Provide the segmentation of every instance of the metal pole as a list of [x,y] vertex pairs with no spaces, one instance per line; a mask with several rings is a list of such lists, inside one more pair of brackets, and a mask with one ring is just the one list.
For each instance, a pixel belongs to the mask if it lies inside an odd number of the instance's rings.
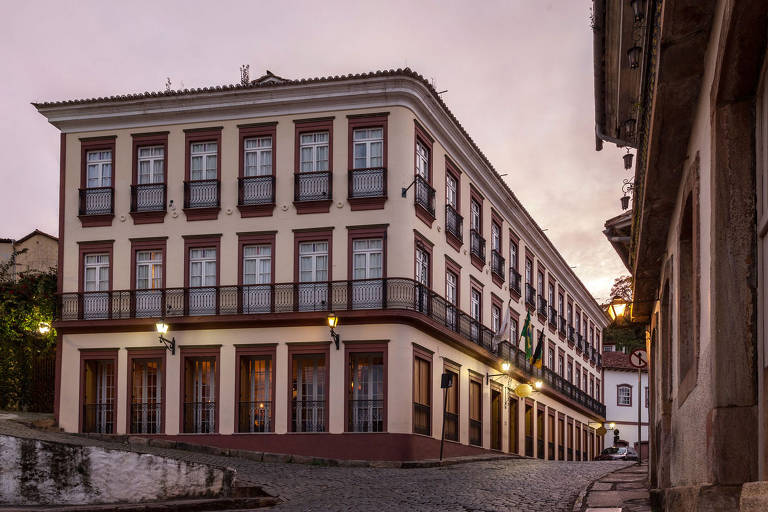
[[442,429],[440,449],[440,456],[439,458],[442,462],[443,456],[443,452],[445,436],[445,421],[446,417],[447,395],[447,388],[443,388],[444,394],[443,414],[442,425]]
[[638,441],[637,445],[638,459],[638,464],[640,464],[642,460],[641,442],[642,414],[642,402],[643,398],[642,379],[642,372],[641,368],[638,368],[638,392],[639,396],[638,403]]

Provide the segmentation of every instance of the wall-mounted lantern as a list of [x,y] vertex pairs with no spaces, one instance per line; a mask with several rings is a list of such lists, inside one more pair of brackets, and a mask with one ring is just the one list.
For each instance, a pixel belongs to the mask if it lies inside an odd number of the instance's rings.
[[167,334],[169,327],[164,321],[165,320],[161,320],[156,323],[156,330],[159,336],[159,342],[164,344],[165,348],[169,350],[173,356],[175,354],[176,342],[174,337],[170,340],[166,339],[164,334]]
[[645,0],[630,0],[630,5],[633,11],[634,19],[635,22],[643,21],[645,13]]
[[638,46],[634,46],[628,50],[627,53],[629,64],[630,69],[638,69],[639,65],[640,58],[642,54],[642,48]]
[[622,126],[622,137],[629,139],[633,137],[635,132],[636,123],[636,119],[631,118],[626,120],[625,120]]
[[335,329],[338,324],[339,317],[330,311],[327,317],[327,322],[330,329],[330,333],[331,337],[335,344],[336,349],[339,350],[340,346],[340,339],[339,334],[335,332]]
[[633,161],[633,157],[634,155],[628,151],[622,158],[623,158],[624,164],[624,169],[627,170],[631,169]]

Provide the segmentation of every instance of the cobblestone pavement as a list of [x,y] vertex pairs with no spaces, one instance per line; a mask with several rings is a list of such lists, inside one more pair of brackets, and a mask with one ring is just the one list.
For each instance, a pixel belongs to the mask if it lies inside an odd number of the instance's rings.
[[[402,469],[385,468],[337,467],[298,464],[258,462],[245,459],[131,444],[130,450],[237,469],[237,479],[261,486],[264,490],[286,500],[274,509],[282,511],[390,511],[523,511],[528,512],[571,511],[579,492],[595,479],[627,465],[621,462],[552,462],[525,458],[469,463],[432,468]],[[75,444],[117,449],[128,449],[128,445],[59,433],[34,430],[12,421],[0,421],[0,433]]]

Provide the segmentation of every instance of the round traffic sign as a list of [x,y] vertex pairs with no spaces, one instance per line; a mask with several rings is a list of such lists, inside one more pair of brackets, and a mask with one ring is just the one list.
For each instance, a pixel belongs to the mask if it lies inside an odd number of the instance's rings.
[[632,351],[630,355],[630,363],[633,367],[641,369],[647,368],[648,364],[648,356],[646,350],[642,348],[639,348]]

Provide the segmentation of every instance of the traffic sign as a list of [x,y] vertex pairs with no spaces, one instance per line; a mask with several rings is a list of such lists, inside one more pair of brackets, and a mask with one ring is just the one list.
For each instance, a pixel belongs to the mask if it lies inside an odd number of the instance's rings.
[[648,364],[648,356],[646,350],[641,348],[639,348],[632,351],[630,355],[630,362],[634,368],[642,369],[647,368]]

